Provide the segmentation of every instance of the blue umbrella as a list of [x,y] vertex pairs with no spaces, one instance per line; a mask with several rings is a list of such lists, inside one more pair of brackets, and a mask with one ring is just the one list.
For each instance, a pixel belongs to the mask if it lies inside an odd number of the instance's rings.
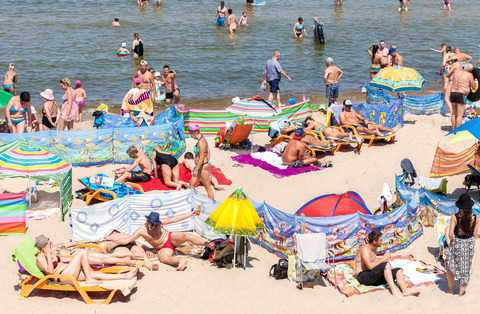
[[475,118],[461,125],[450,132],[445,136],[447,136],[454,133],[457,133],[461,131],[467,131],[470,133],[475,137],[480,140],[480,118]]

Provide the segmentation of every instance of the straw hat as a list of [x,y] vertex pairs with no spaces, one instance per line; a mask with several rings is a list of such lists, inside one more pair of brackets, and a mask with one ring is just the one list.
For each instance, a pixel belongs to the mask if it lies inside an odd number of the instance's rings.
[[447,62],[455,60],[458,60],[458,55],[454,53],[449,53],[448,57],[447,58]]
[[61,80],[60,83],[63,83],[68,85],[69,87],[70,85],[70,79],[69,78],[65,78]]
[[47,89],[39,94],[41,95],[41,96],[47,100],[51,101],[55,100],[54,99],[53,91],[51,89]]

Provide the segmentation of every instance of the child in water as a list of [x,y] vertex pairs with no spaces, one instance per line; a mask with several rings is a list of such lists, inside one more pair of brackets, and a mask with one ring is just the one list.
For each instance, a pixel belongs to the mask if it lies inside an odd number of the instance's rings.
[[119,22],[119,20],[120,19],[116,18],[115,18],[113,23],[112,21],[112,26],[117,27],[121,26]]
[[232,34],[234,33],[236,29],[239,24],[239,23],[235,15],[232,13],[233,11],[232,9],[228,9],[228,14],[229,14],[228,18],[228,22],[224,25],[226,26],[229,25],[229,29],[231,35]]
[[[184,156],[184,164],[185,168],[189,169],[192,173],[195,171],[196,163],[196,159],[195,161],[194,156],[191,152],[187,152]],[[210,177],[211,183],[213,186],[215,190],[225,190],[225,188],[221,187],[219,184],[217,179],[210,173]],[[196,187],[191,187],[194,188]]]
[[450,2],[449,0],[448,0],[444,0],[444,5],[443,9],[444,11],[447,7],[449,11],[450,9],[451,11]]
[[129,51],[127,48],[126,50],[126,43],[122,43],[121,48],[116,52],[119,53],[127,53],[128,55]]
[[84,99],[87,97],[86,94],[85,90],[81,87],[82,84],[80,80],[76,80],[75,85],[75,91],[74,89],[75,97],[75,102],[78,106],[79,116],[79,121],[77,122],[82,122],[84,102]]
[[248,26],[247,21],[247,13],[248,12],[244,11],[241,18],[240,17],[239,24],[241,26]]

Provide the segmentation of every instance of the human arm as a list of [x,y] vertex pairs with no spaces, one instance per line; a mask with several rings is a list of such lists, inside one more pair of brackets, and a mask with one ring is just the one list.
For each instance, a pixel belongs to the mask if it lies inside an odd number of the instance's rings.
[[[267,72],[266,68],[265,70],[264,70],[262,75],[264,76],[264,80],[267,81],[268,81]],[[480,58],[479,61],[480,63]]]
[[430,48],[430,50],[435,52],[438,53],[443,53],[444,51],[444,49],[440,50],[435,50],[437,49]]
[[305,36],[307,36],[308,35],[306,31],[306,30],[305,26],[303,29]]
[[470,74],[469,77],[470,88],[471,90],[472,91],[476,89],[476,84],[474,78],[472,74]]
[[369,48],[367,50],[367,51],[369,54],[372,59],[373,57],[373,55],[371,49],[373,45],[375,45],[375,43],[369,46]]
[[123,172],[129,172],[133,171],[134,168],[139,165],[140,161],[140,158],[136,158],[133,164]]
[[452,215],[450,221],[449,233],[448,235],[449,239],[453,240],[455,227],[457,223],[457,221],[455,215]]
[[325,70],[324,78],[324,82],[325,86],[328,86],[328,78],[330,73],[328,72],[330,71]]
[[67,91],[67,107],[66,114],[64,118],[65,122],[68,119],[70,112],[72,108],[73,100],[72,90],[69,88]]
[[188,218],[192,216],[195,216],[200,214],[200,210],[197,209],[187,213],[175,216],[171,218],[162,218],[161,221],[163,225],[166,225],[178,222]]
[[53,274],[55,270],[53,266],[52,258],[53,254],[52,249],[52,245],[50,241],[48,241],[47,245],[43,248],[42,248],[40,252],[44,254],[38,254],[36,261],[37,267],[42,271],[48,274]]
[[450,78],[456,70],[456,67],[452,66],[448,69],[448,70],[446,74],[447,77]]
[[150,83],[152,87],[152,91],[153,93],[151,94],[155,96],[153,96],[155,99],[156,92],[156,88],[155,79],[152,73],[150,73]]
[[282,70],[280,73],[281,75],[288,79],[289,83],[290,82],[292,81],[290,77],[286,74],[286,72]]
[[479,64],[480,64],[480,57],[479,60],[475,63],[474,68]]
[[18,81],[18,74],[15,72],[13,76],[12,82],[17,83]]
[[338,80],[340,80],[344,73],[340,68],[338,68],[338,72],[339,76],[338,75]]
[[372,261],[369,257],[369,251],[367,247],[365,246],[360,247],[362,263],[370,270],[371,270],[380,264],[384,262],[387,262],[391,256],[391,252],[386,252],[383,257],[379,258],[376,259]]
[[474,228],[474,232],[473,234],[475,238],[478,238],[480,235],[478,233],[478,227],[479,225],[478,216],[474,214],[475,220],[476,222]]
[[292,132],[296,130],[298,128],[295,126],[293,127],[289,127],[281,128],[280,131],[282,135],[289,134],[287,133]]
[[196,163],[195,169],[197,170],[194,172],[192,172],[192,177],[197,177],[197,174],[200,170],[204,160],[204,158],[206,151],[206,147],[202,144],[200,143],[200,139],[197,144],[198,154],[197,153],[198,157],[195,161]]
[[470,55],[464,54],[466,58],[466,63],[467,63],[471,62],[472,58]]
[[32,124],[34,120],[33,121],[33,116],[31,112],[31,106],[28,106],[27,109],[27,123],[28,123]]
[[293,28],[294,37],[295,35],[296,37],[296,28],[298,24],[299,23],[296,23]]
[[108,236],[104,238],[104,241],[110,241],[116,243],[120,245],[126,245],[126,244],[134,242],[137,239],[142,235],[142,228],[144,228],[143,226],[138,229],[131,235],[130,236],[118,237],[114,237]]
[[14,98],[13,96],[9,101],[7,106],[6,109],[5,114],[7,122],[7,124],[9,128],[9,130],[11,130],[13,126],[13,122],[12,124],[11,119],[10,111],[13,106]]
[[155,150],[152,154],[152,161],[154,172],[154,177],[157,178],[158,178],[158,173],[156,161],[156,152]]

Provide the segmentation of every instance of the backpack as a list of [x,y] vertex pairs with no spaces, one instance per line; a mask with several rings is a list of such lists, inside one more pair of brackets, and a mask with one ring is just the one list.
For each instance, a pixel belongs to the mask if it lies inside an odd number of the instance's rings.
[[287,278],[288,264],[288,260],[284,259],[279,259],[278,263],[273,265],[272,266],[270,270],[269,275],[270,277],[274,277],[276,280],[283,279]]

